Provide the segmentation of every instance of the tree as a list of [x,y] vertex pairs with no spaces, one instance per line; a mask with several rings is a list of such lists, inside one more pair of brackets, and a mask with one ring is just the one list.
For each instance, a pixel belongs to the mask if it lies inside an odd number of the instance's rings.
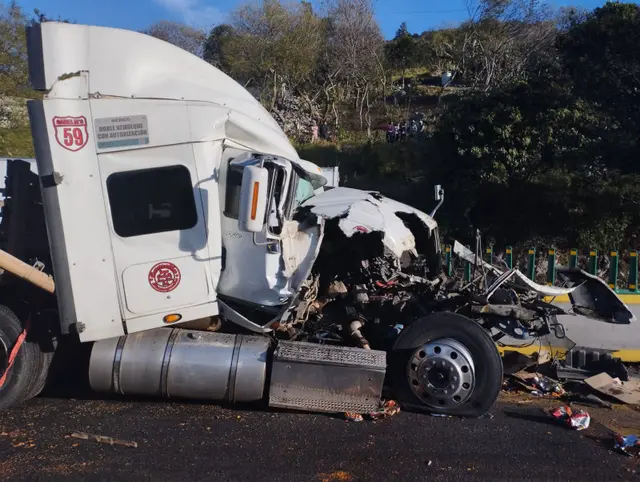
[[555,84],[547,79],[535,79],[485,94],[479,93],[450,101],[436,126],[431,153],[433,168],[429,177],[445,181],[450,195],[440,219],[458,236],[470,235],[469,226],[480,229],[499,244],[515,244],[536,241],[551,244],[572,244],[598,246],[609,249],[618,245],[627,231],[640,222],[638,178],[620,175],[610,169],[608,152],[611,145],[605,134],[611,120],[594,105],[575,96],[569,86]]
[[227,24],[222,24],[213,28],[210,33],[205,42],[203,54],[203,59],[228,74],[231,70],[231,61],[228,57],[229,45],[233,40],[236,33],[233,27]]
[[411,36],[411,35],[408,30],[408,28],[406,22],[402,22],[396,33],[394,38],[396,39],[404,37]]
[[170,43],[191,53],[202,58],[204,48],[204,44],[206,37],[203,31],[197,29],[180,23],[169,21],[160,21],[148,27],[142,32]]
[[559,31],[565,33],[574,27],[586,21],[589,11],[583,8],[571,6],[572,7],[561,7],[558,12],[556,20],[556,24]]
[[421,54],[422,60],[429,69],[436,73],[440,73],[446,71],[455,71],[459,70],[463,55],[462,54],[466,38],[466,32],[461,29],[455,28],[441,29],[422,33],[420,45],[423,51]]
[[458,64],[466,81],[474,87],[485,91],[527,78],[528,74],[542,58],[550,52],[555,39],[556,31],[550,9],[546,5],[534,0],[469,0],[468,7],[471,19],[461,26],[464,36],[461,58]]
[[632,3],[608,3],[596,9],[581,22],[574,22],[567,32],[559,38],[558,44],[567,70],[573,81],[577,94],[596,103],[612,117],[613,123],[612,128],[629,134],[627,141],[619,141],[633,149],[628,158],[635,165],[637,140],[640,136],[640,60],[640,6]]
[[28,67],[26,47],[25,29],[28,19],[16,2],[11,2],[4,12],[0,12],[0,96],[27,96],[31,91],[28,79]]
[[310,81],[317,66],[324,39],[321,20],[317,17],[308,3],[285,5],[276,0],[265,0],[261,5],[245,5],[231,14],[231,24],[236,34],[223,48],[228,54],[230,69],[233,75],[247,85],[257,86],[263,101],[273,109],[277,102],[290,91],[294,91]]
[[354,107],[358,110],[361,129],[366,124],[369,135],[371,134],[371,121],[370,112],[372,95],[377,86],[385,83],[384,58],[384,41],[378,24],[375,19],[373,4],[371,0],[334,0],[328,5],[327,14],[328,34],[325,55],[325,64],[332,89],[326,92],[342,91],[342,95],[328,99],[334,113],[336,126],[339,122],[336,106],[336,101],[353,99]]
[[407,28],[406,22],[403,22],[397,31],[393,40],[385,45],[387,58],[392,66],[397,69],[401,70],[402,74],[402,85],[404,89],[406,70],[416,65],[418,58],[418,42],[409,32]]

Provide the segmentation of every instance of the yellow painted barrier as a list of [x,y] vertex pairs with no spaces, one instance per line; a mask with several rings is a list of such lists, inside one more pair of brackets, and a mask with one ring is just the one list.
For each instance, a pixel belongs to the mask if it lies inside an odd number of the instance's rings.
[[[618,296],[624,303],[629,304],[640,304],[640,293],[638,294],[618,294]],[[558,303],[570,303],[570,299],[569,299],[568,295],[562,295],[554,298],[552,297],[546,297],[544,301],[551,303],[551,302]]]
[[[620,358],[623,362],[632,363],[640,362],[640,349],[623,349],[611,352],[611,357]],[[497,346],[498,350],[501,355],[504,355],[505,351],[515,351],[527,356],[531,356],[541,350],[539,344],[535,343],[534,345],[522,348],[505,346],[507,347]],[[566,355],[567,349],[563,347],[551,347],[552,356],[563,360]],[[542,345],[542,352],[549,351],[549,346]]]

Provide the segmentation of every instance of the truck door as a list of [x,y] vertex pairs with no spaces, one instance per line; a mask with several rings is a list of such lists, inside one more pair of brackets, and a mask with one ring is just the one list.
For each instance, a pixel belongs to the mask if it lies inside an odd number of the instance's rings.
[[[198,176],[192,144],[181,144],[143,149],[98,153],[98,162],[108,206],[108,217],[112,234],[112,245],[116,275],[120,290],[122,315],[130,332],[161,325],[164,315],[178,312],[185,320],[218,314],[209,269],[210,256],[202,195],[198,186]],[[95,127],[124,124],[134,128],[146,125],[144,116],[123,116],[94,119]],[[98,148],[118,147],[118,141],[106,140]]]
[[223,152],[220,169],[221,196],[220,201],[223,210],[221,220],[225,262],[218,287],[218,292],[229,297],[264,306],[276,306],[284,303],[291,294],[288,280],[284,277],[281,248],[281,244],[278,238],[282,227],[282,209],[287,201],[287,183],[291,176],[284,166],[269,164],[270,187],[274,189],[274,202],[268,207],[267,220],[272,240],[261,234],[255,241],[252,233],[240,231],[238,221],[238,215],[243,166],[249,163],[259,163],[251,154],[240,150],[227,148]]

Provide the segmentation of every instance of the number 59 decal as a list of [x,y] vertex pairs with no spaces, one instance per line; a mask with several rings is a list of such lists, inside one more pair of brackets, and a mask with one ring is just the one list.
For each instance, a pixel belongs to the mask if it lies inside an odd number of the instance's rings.
[[74,152],[81,150],[88,143],[88,130],[87,121],[84,116],[73,117],[69,116],[59,117],[57,116],[53,118],[53,125],[55,132],[55,138],[59,145],[65,149]]

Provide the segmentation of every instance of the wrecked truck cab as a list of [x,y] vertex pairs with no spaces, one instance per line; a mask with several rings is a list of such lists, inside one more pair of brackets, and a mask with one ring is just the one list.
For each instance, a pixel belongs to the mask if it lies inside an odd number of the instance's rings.
[[[387,382],[404,407],[468,416],[481,415],[492,405],[500,390],[502,375],[500,356],[489,335],[476,321],[456,313],[442,313],[430,306],[442,288],[441,249],[437,222],[427,214],[375,192],[337,187],[314,195],[299,204],[294,203],[290,219],[283,223],[299,230],[281,234],[282,264],[285,270],[291,257],[313,257],[311,264],[300,263],[297,270],[288,271],[291,289],[296,292],[283,306],[281,312],[262,326],[271,330],[277,339],[386,352],[388,360]],[[243,183],[243,205],[271,205],[274,201],[271,187],[258,201],[254,196],[261,188],[253,189],[254,176],[249,168],[244,168],[248,181]],[[319,228],[319,244],[298,244],[296,248],[307,250],[294,252],[287,245],[290,238],[306,238],[313,227]],[[294,193],[294,183],[287,188]]]
[[[120,394],[250,402],[267,398],[271,406],[324,411],[369,411],[378,409],[384,383],[403,406],[471,417],[486,412],[499,394],[502,375],[500,356],[484,324],[487,317],[467,308],[475,298],[466,286],[452,289],[440,268],[440,242],[435,221],[429,216],[377,193],[337,188],[325,191],[320,168],[302,161],[279,125],[249,92],[213,66],[175,46],[138,33],[92,26],[46,22],[27,30],[31,85],[44,96],[28,103],[55,284],[58,332],[80,343],[93,343],[87,369],[93,389]],[[0,387],[0,408],[33,395],[33,374],[46,378],[48,366],[43,360],[32,366],[22,362],[13,366],[11,386]],[[18,317],[0,316],[0,332],[16,337],[24,329]],[[29,350],[37,353],[37,347],[27,339]]]
[[[437,238],[437,224],[435,220],[425,214],[406,205],[383,196],[377,192],[371,192],[342,187],[337,187],[304,202],[301,206],[302,210],[307,209],[312,213],[328,220],[333,219],[337,220],[338,226],[345,236],[352,237],[354,233],[369,233],[375,231],[383,234],[383,243],[392,253],[399,257],[406,251],[426,250],[428,246],[418,244],[430,238]],[[440,252],[439,242],[433,248]]]
[[[365,234],[379,239],[381,251],[395,256],[399,262],[403,259],[407,262],[407,256],[417,258],[421,255],[427,256],[429,265],[428,278],[434,279],[440,272],[441,248],[437,222],[431,217],[405,204],[395,201],[376,192],[358,190],[344,187],[337,187],[303,202],[299,209],[298,218],[308,212],[322,218],[329,224],[329,228],[335,237],[343,237],[358,242],[362,242]],[[331,238],[325,238],[325,242],[332,242]]]

